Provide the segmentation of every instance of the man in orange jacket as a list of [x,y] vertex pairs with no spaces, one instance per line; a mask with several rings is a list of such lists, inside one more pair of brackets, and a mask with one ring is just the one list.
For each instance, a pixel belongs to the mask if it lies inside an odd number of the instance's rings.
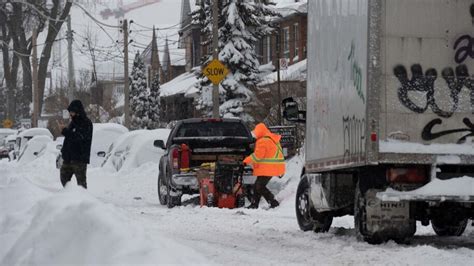
[[263,123],[259,123],[252,132],[257,140],[255,146],[254,153],[244,159],[244,164],[251,164],[253,167],[253,175],[258,177],[255,183],[255,196],[249,208],[258,208],[259,202],[262,195],[270,205],[270,208],[274,208],[280,205],[277,200],[275,200],[274,195],[270,192],[266,186],[273,176],[282,176],[285,172],[285,162],[283,152],[280,143],[281,136],[271,133],[270,131]]

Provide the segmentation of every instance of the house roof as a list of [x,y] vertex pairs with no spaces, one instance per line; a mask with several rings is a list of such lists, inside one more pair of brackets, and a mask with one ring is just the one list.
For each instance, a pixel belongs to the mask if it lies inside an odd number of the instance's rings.
[[195,85],[198,81],[194,70],[190,72],[187,72],[182,74],[170,81],[161,85],[160,88],[160,96],[169,96],[177,94],[189,94],[193,93],[195,89]]
[[[280,73],[280,80],[283,81],[293,81],[304,80],[306,79],[307,69],[307,60],[305,59],[288,67],[286,70],[281,70]],[[277,82],[277,73],[276,71],[267,75],[262,78],[263,80],[262,82],[258,84],[259,87],[271,84]]]
[[275,9],[283,16],[281,17],[285,17],[296,14],[307,14],[307,0],[297,0],[299,1],[293,0],[272,0],[276,5],[275,4]]

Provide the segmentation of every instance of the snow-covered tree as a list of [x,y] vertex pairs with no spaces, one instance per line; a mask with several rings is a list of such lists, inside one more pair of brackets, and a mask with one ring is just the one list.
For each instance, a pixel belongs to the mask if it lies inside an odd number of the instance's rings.
[[160,85],[159,83],[160,77],[158,73],[154,76],[151,86],[148,98],[149,102],[148,107],[149,107],[148,112],[148,117],[149,119],[147,127],[149,129],[154,129],[160,127]]
[[[223,117],[238,117],[248,121],[252,121],[252,117],[244,112],[244,107],[251,103],[253,95],[251,89],[255,87],[260,81],[259,63],[255,51],[255,45],[258,39],[265,35],[270,34],[274,29],[269,22],[269,18],[277,15],[274,11],[259,1],[249,0],[229,0],[224,3],[220,3],[219,30],[219,60],[229,68],[230,72],[226,78],[222,81],[219,87],[220,103],[219,113]],[[199,80],[197,86],[200,92],[200,96],[198,100],[198,108],[206,110],[209,110],[212,105],[212,99],[210,95],[212,87],[208,79],[199,73]],[[209,36],[212,28],[211,10],[209,1],[205,1],[199,10],[195,11],[193,15],[194,19],[200,23],[203,34]],[[202,60],[203,66],[213,59],[211,55],[206,55]],[[204,45],[210,45],[209,41]]]
[[137,53],[134,60],[132,71],[130,78],[130,93],[129,97],[130,103],[131,129],[143,129],[147,128],[148,124],[148,116],[147,111],[149,107],[147,84],[145,73],[145,67],[143,62],[139,54]]

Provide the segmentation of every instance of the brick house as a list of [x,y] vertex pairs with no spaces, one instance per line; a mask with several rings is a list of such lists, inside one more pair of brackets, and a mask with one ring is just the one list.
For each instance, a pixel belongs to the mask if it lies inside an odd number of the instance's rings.
[[[261,65],[272,63],[276,69],[277,58],[285,58],[289,67],[296,64],[300,63],[297,72],[301,69],[307,56],[306,46],[307,40],[307,0],[295,0],[291,1],[285,0],[269,0],[275,3],[274,8],[282,15],[273,21],[276,25],[278,29],[274,34],[264,37],[256,43],[256,52]],[[203,41],[207,40],[206,36],[202,36],[200,26],[192,22],[191,13],[198,8],[201,1],[197,0],[181,0],[181,24],[179,32],[180,36],[178,48],[184,49],[185,67],[185,71],[189,74],[194,68],[200,67],[202,55],[210,52],[209,47],[201,45]],[[276,81],[269,82],[267,81],[259,85],[254,91],[260,103],[258,110],[249,110],[258,120],[266,118],[270,112],[270,110],[276,103],[275,95]],[[304,81],[306,73],[304,69],[304,76],[292,77],[287,76],[283,77],[283,96],[294,91],[300,96],[304,95],[306,90]],[[170,111],[174,101],[170,97]],[[192,104],[189,100],[185,104]]]
[[[277,49],[279,45],[280,57],[288,59],[288,66],[306,59],[307,25],[307,2],[300,0],[293,0],[294,2],[283,1],[279,4],[278,0],[272,0],[277,3],[275,9],[281,14],[281,18],[276,18],[274,22],[279,30],[277,33],[267,36],[257,42],[256,49],[260,63],[265,64],[276,61],[278,54]],[[199,66],[202,55],[206,53],[209,49],[200,45],[204,38],[201,34],[199,25],[192,23],[192,19],[190,13],[196,9],[199,1],[195,1],[193,5],[190,0],[182,0],[180,39],[179,48],[185,49],[186,71],[190,71],[193,67]],[[278,39],[280,40],[277,47]]]
[[274,66],[278,56],[278,47],[279,49],[280,58],[286,58],[288,61],[288,66],[306,59],[307,55],[306,47],[307,39],[307,3],[302,1],[294,0],[296,2],[277,5],[277,11],[281,14],[281,18],[276,18],[274,22],[279,30],[275,33],[265,37],[258,42],[256,48],[261,64],[265,64],[273,62]]

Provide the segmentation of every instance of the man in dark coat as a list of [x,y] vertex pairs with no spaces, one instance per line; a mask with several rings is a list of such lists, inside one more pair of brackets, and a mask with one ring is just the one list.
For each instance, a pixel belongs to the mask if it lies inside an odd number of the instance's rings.
[[77,184],[87,189],[86,175],[87,165],[90,161],[90,154],[92,138],[93,127],[92,123],[86,114],[81,101],[77,100],[73,100],[67,109],[71,117],[71,121],[68,127],[63,128],[62,133],[65,137],[61,151],[63,160],[63,164],[60,170],[61,183],[64,187],[71,179],[73,174],[76,176]]

